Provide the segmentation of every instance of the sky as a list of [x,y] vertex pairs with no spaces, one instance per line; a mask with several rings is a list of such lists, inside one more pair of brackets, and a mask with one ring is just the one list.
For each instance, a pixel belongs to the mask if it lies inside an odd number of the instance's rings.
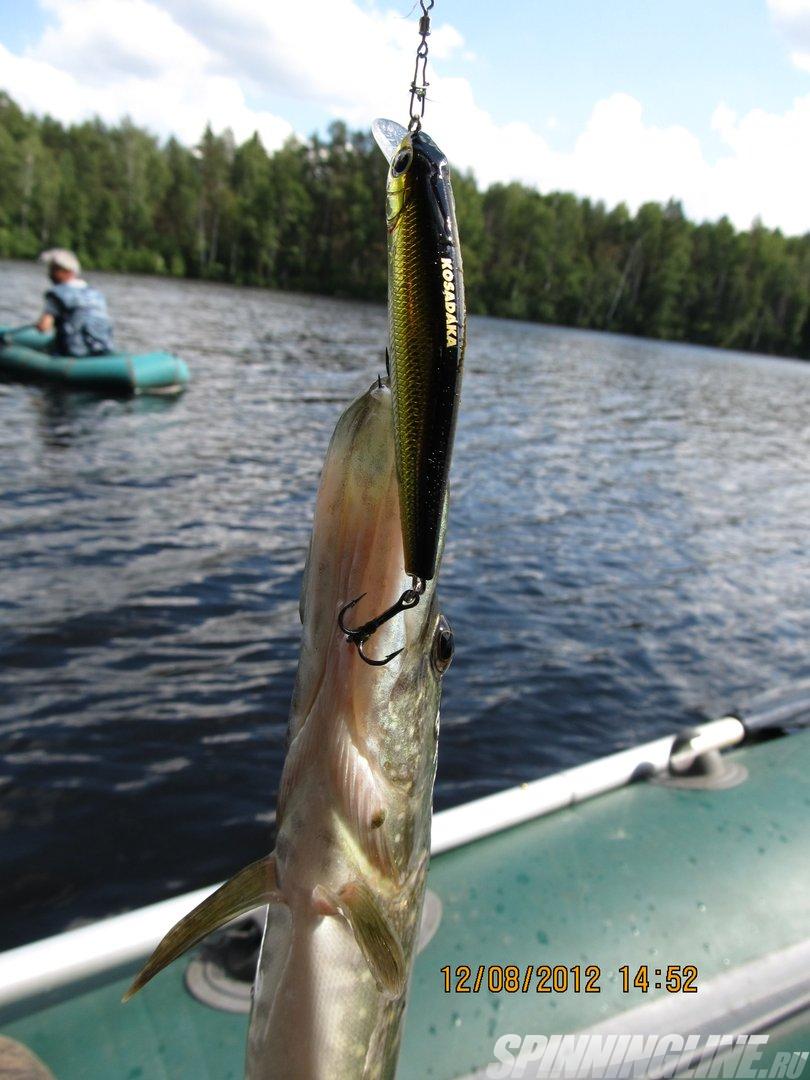
[[[436,0],[432,13],[425,126],[456,167],[472,170],[481,185],[518,180],[544,191],[563,190],[635,209],[644,201],[678,198],[691,218],[715,220],[725,214],[741,229],[756,219],[794,235],[810,230],[810,0],[498,0]],[[70,122],[97,115],[112,123],[126,115],[162,136],[175,135],[194,145],[208,121],[217,131],[229,126],[240,141],[257,130],[271,152],[293,133],[305,137],[339,117],[363,129],[379,114],[406,123],[419,11],[411,0],[23,0],[0,0],[0,85],[28,110]]]

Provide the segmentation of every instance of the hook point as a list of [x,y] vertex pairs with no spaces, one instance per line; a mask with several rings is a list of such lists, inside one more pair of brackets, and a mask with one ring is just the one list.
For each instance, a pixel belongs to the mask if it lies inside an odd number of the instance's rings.
[[338,624],[342,632],[347,635],[348,639],[352,641],[352,633],[351,629],[346,627],[344,623],[344,615],[358,604],[366,594],[365,592],[344,605],[341,609],[338,615]]
[[385,666],[399,654],[404,651],[404,647],[396,650],[385,657],[380,659],[375,659],[366,655],[363,648],[364,641],[357,642],[357,650],[362,660],[367,664],[371,666]]

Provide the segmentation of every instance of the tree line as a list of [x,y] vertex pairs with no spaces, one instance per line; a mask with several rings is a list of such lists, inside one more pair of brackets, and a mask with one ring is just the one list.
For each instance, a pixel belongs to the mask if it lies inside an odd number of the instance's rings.
[[[370,135],[333,123],[326,138],[292,139],[269,155],[257,134],[238,146],[229,130],[218,134],[207,128],[196,147],[186,147],[173,138],[164,143],[126,119],[114,127],[95,120],[73,125],[24,113],[6,93],[0,93],[0,257],[34,258],[45,246],[72,247],[87,267],[199,278],[382,301],[386,292],[385,166]],[[688,220],[678,202],[644,204],[636,212],[563,193],[544,194],[516,182],[479,189],[472,174],[455,171],[453,181],[463,248],[468,307],[477,313],[810,358],[810,234],[789,238],[756,222],[746,231],[737,231],[726,218],[700,225]]]

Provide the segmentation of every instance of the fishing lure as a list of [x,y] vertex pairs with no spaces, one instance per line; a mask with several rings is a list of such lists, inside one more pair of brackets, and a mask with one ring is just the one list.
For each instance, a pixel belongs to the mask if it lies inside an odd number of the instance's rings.
[[374,137],[390,162],[386,198],[388,257],[389,367],[393,400],[396,456],[406,573],[412,577],[412,584],[389,609],[355,629],[345,627],[344,616],[362,597],[349,602],[340,612],[340,627],[368,663],[385,664],[391,657],[374,661],[363,652],[363,644],[383,623],[401,611],[418,603],[427,582],[434,578],[441,525],[444,512],[462,376],[466,331],[462,261],[448,161],[436,144],[419,126],[413,133],[390,120],[377,120],[373,125]]

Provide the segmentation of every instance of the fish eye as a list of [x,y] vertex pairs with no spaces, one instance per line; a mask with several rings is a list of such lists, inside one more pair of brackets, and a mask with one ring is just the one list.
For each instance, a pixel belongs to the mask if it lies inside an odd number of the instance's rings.
[[413,153],[411,149],[402,149],[397,154],[391,166],[392,175],[399,176],[406,172],[413,158]]
[[452,661],[454,654],[454,636],[449,624],[442,615],[439,619],[434,637],[432,655],[433,664],[437,672],[441,675],[446,671]]

